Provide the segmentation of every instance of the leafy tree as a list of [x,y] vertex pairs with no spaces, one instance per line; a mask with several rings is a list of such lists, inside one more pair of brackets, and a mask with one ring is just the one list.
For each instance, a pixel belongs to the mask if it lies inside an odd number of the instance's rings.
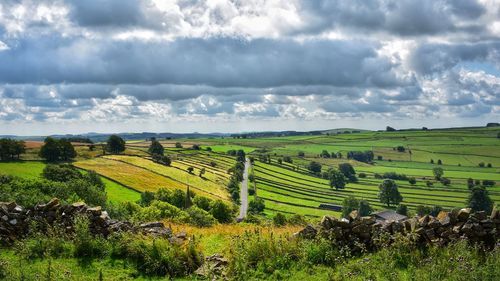
[[216,167],[217,165],[218,164],[214,161],[211,161],[210,164],[211,167]]
[[368,201],[364,200],[360,200],[362,201],[359,201],[359,205],[358,212],[360,216],[367,216],[371,214],[373,210]]
[[111,135],[108,139],[106,148],[110,153],[117,154],[123,152],[125,149],[125,142],[122,138],[117,135]]
[[192,174],[194,170],[194,167],[190,166],[187,168],[188,173]]
[[305,155],[305,153],[301,151],[298,152],[298,157],[304,157]]
[[475,185],[474,180],[472,178],[468,178],[467,181],[467,183],[468,189],[472,189]]
[[441,159],[438,159],[437,163],[438,165],[442,165],[442,163]]
[[[236,152],[237,160],[237,161],[241,162],[245,162],[246,158],[246,154],[245,154],[244,150],[241,150],[241,149]],[[268,161],[270,164],[271,160],[270,162],[270,157],[268,154]]]
[[431,164],[434,164],[434,160],[432,158],[430,161]]
[[399,204],[396,209],[396,212],[401,215],[408,216],[408,209],[406,205],[404,204]]
[[206,211],[210,211],[212,203],[212,200],[206,197],[202,196],[195,196],[193,200],[194,205]]
[[180,142],[176,142],[175,144],[175,148],[183,148],[182,144]]
[[253,214],[259,214],[263,212],[265,208],[265,203],[264,199],[260,198],[255,198],[254,200],[250,201],[249,206],[249,212]]
[[484,166],[485,168],[485,163],[484,162],[480,162],[478,165],[478,166],[483,168]]
[[350,182],[357,182],[356,173],[353,167],[350,163],[343,163],[339,164],[339,169]]
[[291,157],[289,156],[284,156],[283,159],[283,161],[289,163],[293,163],[293,161]]
[[451,184],[451,180],[448,178],[442,177],[440,180],[440,181],[443,185],[448,186]]
[[408,180],[411,185],[415,185],[417,181],[416,180],[414,177],[410,177],[412,178],[408,178],[410,179]]
[[155,194],[154,192],[146,191],[141,193],[141,197],[139,203],[142,206],[149,206],[155,198]]
[[330,187],[333,188],[333,187],[338,190],[339,189],[344,189],[347,181],[346,178],[343,173],[337,170],[333,169],[329,169],[328,172],[328,176]]
[[325,158],[329,158],[331,157],[330,153],[326,150],[323,150],[320,155],[320,157]]
[[60,158],[65,161],[67,161],[76,157],[77,155],[76,151],[74,147],[71,142],[67,139],[60,139],[58,142],[59,147],[60,151]]
[[233,217],[233,209],[229,205],[225,203],[221,200],[217,200],[213,202],[211,206],[210,212],[215,219],[221,223],[228,223],[232,221]]
[[406,150],[404,146],[397,146],[396,148],[398,152],[405,152]]
[[0,139],[0,160],[9,160],[20,159],[20,154],[25,153],[25,142],[23,141],[19,141],[11,139],[9,139],[3,138],[5,139]]
[[380,202],[386,204],[387,206],[399,204],[403,199],[402,195],[399,192],[397,185],[393,180],[387,179],[386,178],[379,186],[379,191],[380,189],[379,196]]
[[61,165],[57,165],[49,164],[44,168],[42,172],[42,176],[46,179],[53,181],[62,182],[67,182],[76,179],[80,179],[83,177],[81,173],[74,167],[70,165],[65,164]]
[[343,217],[347,217],[352,211],[357,209],[359,205],[359,201],[353,196],[349,196],[349,197],[344,198],[342,205],[342,215]]
[[487,213],[491,213],[491,211],[493,206],[493,202],[489,196],[488,191],[483,187],[474,187],[471,192],[467,201],[468,206],[475,212],[481,211],[485,211]]
[[200,150],[201,148],[200,149],[200,145],[196,144],[193,144],[192,147],[193,150]]
[[423,216],[429,214],[430,214],[431,210],[431,208],[429,206],[419,205],[416,208],[416,212],[418,216]]
[[44,143],[40,149],[39,156],[45,159],[49,162],[53,162],[58,161],[61,155],[61,153],[59,145],[57,140],[51,137],[47,137],[44,141]]
[[433,173],[436,179],[436,180],[440,180],[444,173],[444,170],[440,167],[436,167],[434,168],[433,169]]
[[185,206],[186,193],[181,190],[177,189],[175,189],[172,193],[170,197],[170,201],[167,203],[169,203],[179,208],[183,209]]
[[283,161],[283,159],[282,158],[278,158],[277,160],[278,164],[280,164],[281,165]]
[[321,172],[322,166],[320,163],[313,161],[311,161],[308,166],[308,170],[311,172],[315,174],[319,174]]
[[148,152],[151,154],[164,155],[164,148],[159,141],[155,140],[154,139],[151,143],[150,148],[149,146]]

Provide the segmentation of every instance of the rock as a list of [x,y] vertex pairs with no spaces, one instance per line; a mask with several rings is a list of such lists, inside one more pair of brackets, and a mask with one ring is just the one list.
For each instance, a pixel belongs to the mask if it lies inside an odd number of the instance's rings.
[[87,212],[92,214],[94,216],[100,216],[102,211],[102,210],[101,206],[96,206],[98,207],[89,208],[88,207]]
[[441,218],[440,220],[439,218],[439,224],[440,222],[441,226],[446,227],[450,225],[451,223],[451,219],[449,215],[447,214],[446,216]]
[[496,205],[495,205],[492,210],[490,217],[491,220],[500,219],[500,210],[497,209]]
[[332,228],[336,225],[334,225],[337,220],[335,217],[327,216],[323,216],[323,218],[321,220],[320,225],[321,225],[323,229],[327,230]]
[[459,213],[458,211],[457,219],[461,222],[466,222],[469,217],[471,210],[470,208],[462,208],[464,209],[460,209]]
[[9,221],[9,224],[12,225],[17,225],[18,222],[17,219],[13,219]]
[[343,228],[344,229],[348,228],[350,227],[350,223],[348,219],[344,218],[341,218],[337,223],[337,225]]
[[424,227],[427,226],[430,221],[430,216],[428,215],[426,215],[422,217],[419,220],[419,225],[420,227]]
[[350,221],[354,221],[360,218],[360,216],[357,210],[353,210],[348,216],[348,218]]
[[486,212],[482,211],[474,213],[471,216],[471,218],[473,218],[479,221],[485,220],[487,217],[487,216]]
[[441,224],[436,218],[432,217],[431,217],[429,222],[428,225],[430,227],[434,229],[440,227],[441,225]]
[[440,221],[445,218],[448,217],[449,213],[449,212],[444,211],[440,211],[436,218],[436,219]]
[[140,224],[139,228],[146,228],[161,227],[165,227],[163,223],[161,222],[150,222],[146,223]]
[[59,206],[60,206],[60,200],[57,198],[53,198],[45,205],[45,209],[50,210],[54,209]]
[[376,218],[371,216],[363,216],[365,217],[361,217],[361,223],[368,225],[371,225],[376,223]]
[[317,233],[317,231],[312,225],[308,224],[305,228],[296,233],[296,236],[298,236],[305,239],[313,239],[316,237]]

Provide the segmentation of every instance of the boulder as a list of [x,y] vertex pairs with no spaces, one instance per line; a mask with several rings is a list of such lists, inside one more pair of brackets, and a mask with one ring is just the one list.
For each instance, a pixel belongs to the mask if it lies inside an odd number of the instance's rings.
[[323,216],[320,223],[321,227],[326,230],[333,228],[335,226],[335,222],[338,220],[334,217],[328,216]]
[[163,223],[164,222],[160,222],[156,221],[158,222],[153,222],[143,223],[139,225],[139,228],[146,228],[161,227],[165,227]]
[[457,218],[460,222],[464,222],[468,219],[471,212],[471,209],[469,208],[462,208],[464,209],[460,209],[458,213]]
[[313,239],[316,237],[317,233],[317,231],[312,225],[308,224],[305,228],[296,233],[295,236],[297,236],[306,239]]

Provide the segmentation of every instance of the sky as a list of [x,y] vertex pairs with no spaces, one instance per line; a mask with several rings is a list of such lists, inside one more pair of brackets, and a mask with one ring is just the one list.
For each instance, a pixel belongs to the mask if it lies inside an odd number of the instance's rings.
[[500,121],[500,0],[231,0],[0,0],[0,134],[33,135],[96,132],[108,133],[129,132],[238,132],[276,130],[312,130],[348,127],[366,129],[382,129],[389,125],[397,128],[422,127],[479,126]]

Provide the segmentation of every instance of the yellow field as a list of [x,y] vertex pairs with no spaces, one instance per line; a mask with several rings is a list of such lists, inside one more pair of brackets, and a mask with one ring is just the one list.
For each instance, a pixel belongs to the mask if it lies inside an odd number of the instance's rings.
[[[205,181],[197,176],[188,174],[188,173],[175,168],[167,167],[154,163],[146,159],[132,156],[118,156],[108,156],[75,162],[74,165],[81,168],[89,170],[93,170],[104,176],[112,179],[124,185],[141,192],[148,191],[155,191],[161,188],[186,190],[187,186],[186,183],[188,177],[191,190],[196,193],[205,196],[215,199],[229,200],[227,193],[224,189],[224,186],[219,186],[208,180]],[[127,163],[122,161],[137,159],[138,163]],[[134,165],[137,164],[145,165],[143,168]]]
[[188,184],[193,187],[195,192],[202,190],[210,193],[222,198],[227,198],[227,192],[225,189],[228,182],[226,178],[213,173],[207,168],[203,178],[199,176],[199,169],[195,168],[192,175],[186,171],[189,166],[173,161],[170,167],[159,164],[147,159],[139,157],[123,155],[110,155],[103,158],[118,161],[122,161],[160,175],[173,179],[178,182],[181,182],[184,187]]

